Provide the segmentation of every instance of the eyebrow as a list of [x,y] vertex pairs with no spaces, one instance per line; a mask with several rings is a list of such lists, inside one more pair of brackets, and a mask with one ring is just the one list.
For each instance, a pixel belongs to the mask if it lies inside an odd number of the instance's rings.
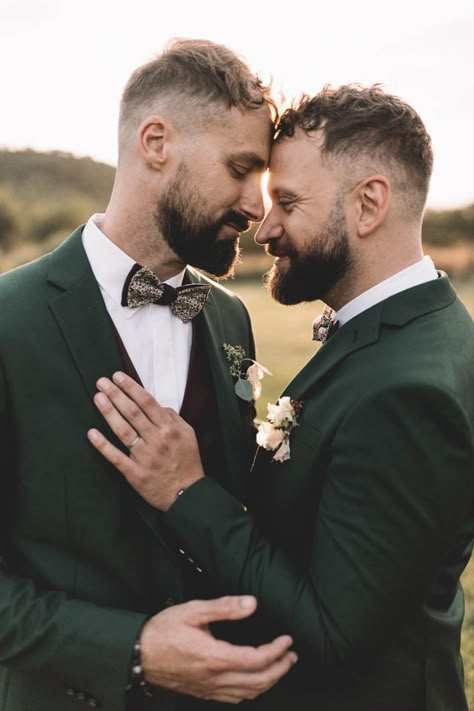
[[274,196],[278,198],[283,195],[290,200],[294,200],[298,198],[297,194],[293,190],[284,188],[285,187],[276,186],[275,188],[271,188],[270,183],[267,189],[269,194]]
[[232,160],[239,160],[249,164],[257,168],[264,169],[267,164],[259,155],[251,151],[241,151],[243,152],[232,153],[228,154],[228,158]]

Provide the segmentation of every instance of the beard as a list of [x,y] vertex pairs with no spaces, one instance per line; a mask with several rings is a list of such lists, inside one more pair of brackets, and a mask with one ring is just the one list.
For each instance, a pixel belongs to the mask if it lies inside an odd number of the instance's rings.
[[299,249],[286,247],[279,250],[278,241],[271,243],[267,251],[274,256],[281,254],[290,258],[286,270],[281,272],[277,266],[273,266],[270,272],[266,275],[265,280],[268,289],[275,300],[286,305],[323,299],[331,290],[347,273],[352,263],[345,217],[341,199],[338,195],[335,200],[325,225],[308,241]]
[[219,238],[219,232],[224,225],[231,225],[242,232],[248,229],[249,221],[241,214],[230,208],[218,219],[212,214],[207,202],[196,185],[192,185],[189,170],[183,161],[178,168],[175,176],[158,202],[154,215],[155,222],[165,240],[182,262],[201,269],[214,276],[223,278],[232,275],[240,253],[239,244],[239,237]]

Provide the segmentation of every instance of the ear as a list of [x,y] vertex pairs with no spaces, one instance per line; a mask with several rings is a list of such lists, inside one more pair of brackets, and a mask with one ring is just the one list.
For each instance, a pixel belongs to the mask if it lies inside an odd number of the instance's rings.
[[145,161],[150,167],[157,170],[161,170],[169,154],[169,142],[171,130],[169,123],[160,116],[153,115],[146,118],[142,123],[139,129],[139,143],[142,154]]
[[355,190],[356,214],[356,224],[357,232],[360,237],[364,237],[373,233],[386,220],[391,201],[391,186],[389,180],[383,175],[374,175],[366,178],[360,182]]

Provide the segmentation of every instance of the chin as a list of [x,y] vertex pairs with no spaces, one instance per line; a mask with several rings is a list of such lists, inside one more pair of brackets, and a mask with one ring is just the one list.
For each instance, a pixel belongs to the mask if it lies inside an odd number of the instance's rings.
[[279,257],[278,260],[274,263],[273,268],[277,273],[286,274],[291,270],[291,265],[289,257]]

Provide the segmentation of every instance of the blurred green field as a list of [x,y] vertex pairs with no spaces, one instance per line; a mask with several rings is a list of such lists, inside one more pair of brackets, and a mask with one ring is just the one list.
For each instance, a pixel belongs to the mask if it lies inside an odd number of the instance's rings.
[[[320,313],[322,306],[320,302],[290,306],[283,306],[271,300],[263,286],[258,282],[248,282],[238,279],[225,284],[241,296],[250,311],[256,339],[258,360],[273,373],[273,377],[265,376],[263,383],[263,394],[258,403],[258,416],[265,418],[267,402],[275,402],[288,382],[314,353],[318,346],[312,341],[311,326],[313,319]],[[472,558],[462,579],[466,597],[466,612],[463,630],[462,645],[467,693],[469,706],[474,711],[474,562]],[[472,315],[474,315],[474,282],[469,280],[455,284],[458,294]]]

